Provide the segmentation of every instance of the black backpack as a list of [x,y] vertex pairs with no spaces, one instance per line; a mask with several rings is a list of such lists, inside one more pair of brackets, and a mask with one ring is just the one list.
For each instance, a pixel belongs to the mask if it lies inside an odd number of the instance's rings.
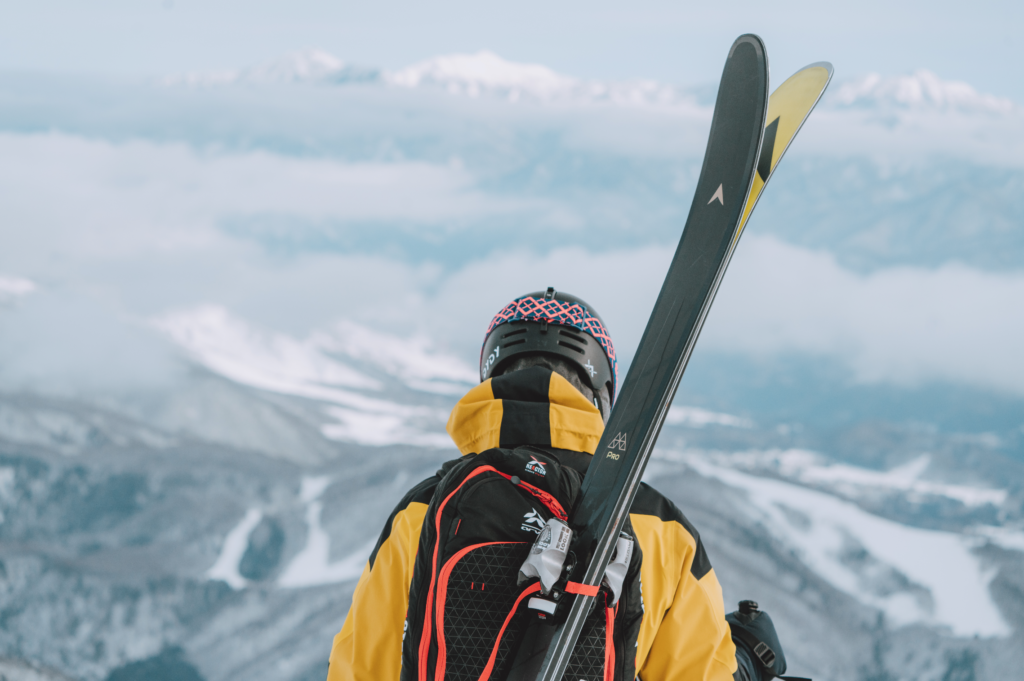
[[[411,583],[403,644],[402,681],[504,681],[529,626],[540,626],[545,613],[528,607],[530,599],[541,594],[537,578],[519,582],[519,571],[537,536],[552,516],[565,521],[579,495],[582,477],[576,470],[560,464],[551,452],[534,446],[511,449],[493,449],[446,463],[426,513]],[[576,681],[627,681],[635,678],[635,647],[643,612],[639,580],[641,556],[637,546],[631,557],[617,604],[608,588],[601,587],[564,677]],[[633,535],[627,520],[626,534]],[[572,585],[560,585],[571,592]]]

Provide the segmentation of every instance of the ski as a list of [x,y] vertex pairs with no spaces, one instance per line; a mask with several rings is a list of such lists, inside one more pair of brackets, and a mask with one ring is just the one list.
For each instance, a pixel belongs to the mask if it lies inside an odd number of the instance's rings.
[[733,243],[734,248],[767,183],[784,154],[825,91],[833,75],[832,63],[826,62],[816,62],[805,67],[790,77],[773,92],[769,100],[764,134],[757,169],[741,222]]
[[584,481],[580,499],[569,521],[575,537],[571,548],[577,559],[570,571],[569,581],[576,584],[566,618],[556,626],[537,676],[537,681],[560,681],[588,615],[664,419],[736,243],[745,208],[758,167],[768,101],[768,62],[762,39],[750,34],[739,37],[730,48],[716,99],[709,140],[691,208],[678,247],[632,363]]

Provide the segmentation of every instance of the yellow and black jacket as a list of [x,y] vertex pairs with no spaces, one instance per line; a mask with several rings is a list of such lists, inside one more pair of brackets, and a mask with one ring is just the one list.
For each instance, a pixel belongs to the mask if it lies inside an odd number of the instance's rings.
[[[648,485],[642,485],[631,509],[630,520],[643,557],[640,572],[643,612],[636,648],[636,668],[641,681],[707,681],[732,679],[737,667],[735,649],[725,617],[721,588],[696,532],[676,506]],[[604,428],[599,411],[561,376],[546,369],[532,368],[485,381],[459,400],[448,421],[448,431],[463,454],[482,452],[494,447],[537,446],[546,448],[561,464],[584,472]],[[327,681],[398,681],[401,672],[403,631],[422,524],[439,477],[435,476],[412,488],[392,513],[354,591],[352,606],[341,631],[334,639]]]

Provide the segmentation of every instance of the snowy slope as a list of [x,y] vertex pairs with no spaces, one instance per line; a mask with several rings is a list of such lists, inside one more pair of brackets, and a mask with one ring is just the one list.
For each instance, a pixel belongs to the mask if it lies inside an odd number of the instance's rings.
[[716,479],[748,493],[754,517],[797,553],[802,561],[832,585],[868,605],[882,610],[891,623],[897,626],[919,623],[949,628],[956,636],[1007,637],[1012,631],[987,588],[995,573],[972,552],[977,543],[960,534],[908,527],[865,512],[853,504],[801,486],[753,476],[709,463],[698,455],[687,458],[687,464],[706,477]]
[[969,508],[975,508],[989,505],[1000,507],[1008,501],[1008,492],[1004,489],[988,488],[978,485],[944,482],[927,478],[927,473],[932,463],[932,456],[922,454],[892,469],[881,471],[830,461],[816,452],[794,449],[740,452],[715,459],[724,465],[751,473],[779,477],[806,486],[826,490],[835,495],[855,500],[861,500],[871,495],[884,494],[900,495],[912,500],[922,500],[932,497],[943,497]]
[[219,307],[209,306],[162,316],[154,323],[201,365],[237,383],[277,393],[305,398],[323,404],[321,432],[330,439],[371,445],[404,444],[448,448],[451,442],[444,430],[448,412],[385,397],[387,384],[360,371],[366,366],[410,390],[445,395],[460,394],[475,380],[474,372],[455,358],[433,352],[425,338],[400,339],[383,335],[347,322],[300,340],[282,334],[257,331]]
[[[470,386],[473,373],[421,340],[403,339],[349,324],[300,338],[250,325],[222,308],[204,307],[162,316],[154,323],[199,367],[234,385],[244,411],[266,402],[293,414],[313,413],[300,427],[338,448],[330,458],[277,456],[203,441],[193,432],[164,433],[78,402],[7,397],[0,399],[0,545],[8,574],[17,574],[17,591],[0,594],[2,606],[21,609],[12,626],[38,633],[18,643],[0,636],[2,650],[98,681],[111,669],[160,654],[166,645],[179,646],[207,681],[236,678],[301,680],[322,672],[319,663],[343,620],[347,599],[391,507],[406,489],[456,453],[444,436],[442,418],[457,396],[417,389],[416,381]],[[853,628],[838,657],[866,655],[875,631],[946,651],[973,645],[989,666],[1009,664],[987,643],[1018,635],[1024,604],[1005,593],[1024,557],[1019,490],[948,475],[930,458],[918,457],[887,470],[864,467],[793,446],[799,437],[736,415],[683,405],[674,407],[647,480],[670,496],[700,528],[727,593],[761,598],[793,645],[786,644],[794,670],[819,673],[826,669],[796,632],[810,622],[824,632]],[[112,625],[62,639],[55,624],[30,616],[33,611],[56,613],[55,623],[87,611],[109,617],[132,607],[139,611],[132,629]],[[912,515],[899,521],[871,506],[879,496],[905,501]],[[755,575],[782,561],[787,574],[772,589],[758,583]],[[349,411],[353,430],[340,433],[330,428],[334,408]],[[937,498],[953,504],[954,513],[936,527],[930,514]],[[791,443],[778,449],[754,450],[729,444],[742,441]],[[1002,525],[970,520],[988,510],[1005,519]],[[230,647],[241,634],[263,641],[259,646]],[[428,428],[414,416],[432,412],[439,420]],[[828,598],[829,608],[803,610],[817,598]],[[388,349],[406,347],[413,350],[398,361]],[[187,605],[205,591],[202,609]],[[102,643],[103,655],[82,659]],[[139,580],[154,586],[124,590]],[[856,679],[855,669],[832,678]],[[60,642],[42,649],[43,639]]]
[[[806,565],[834,586],[869,606],[881,609],[895,626],[917,623],[950,628],[956,636],[1007,636],[1011,630],[987,592],[993,574],[971,551],[987,542],[1012,550],[1024,537],[994,526],[973,526],[961,531],[944,532],[909,527],[863,510],[858,503],[881,497],[901,497],[909,503],[926,504],[930,498],[942,497],[970,511],[982,507],[1005,508],[1009,498],[1009,490],[929,479],[930,458],[925,454],[887,472],[831,462],[818,453],[801,450],[768,450],[721,455],[693,452],[680,459],[704,477],[717,479],[750,495],[753,516],[799,552]],[[450,357],[434,359],[423,341],[410,343],[354,326],[341,326],[334,335],[316,334],[301,342],[282,335],[260,336],[222,309],[206,308],[162,319],[158,324],[199,362],[230,379],[261,389],[318,400],[328,405],[325,414],[339,418],[346,425],[326,424],[320,429],[328,438],[374,445],[394,443],[448,447],[444,434],[414,430],[418,407],[364,396],[382,391],[382,385],[354,369],[381,366],[414,385],[440,378],[471,386],[473,374]],[[327,563],[327,536],[320,527],[319,496],[329,482],[327,478],[309,478],[302,485],[311,542],[279,580],[282,586],[293,587],[340,581],[357,576],[366,546],[339,563]],[[675,406],[665,422],[676,427],[752,429],[753,421],[697,408]],[[211,570],[234,586],[240,584],[234,574],[217,566]],[[259,519],[250,512],[235,531],[254,528]],[[849,556],[859,550],[866,553],[851,564]],[[412,347],[413,351],[397,354],[388,350]],[[352,367],[339,363],[343,356]]]

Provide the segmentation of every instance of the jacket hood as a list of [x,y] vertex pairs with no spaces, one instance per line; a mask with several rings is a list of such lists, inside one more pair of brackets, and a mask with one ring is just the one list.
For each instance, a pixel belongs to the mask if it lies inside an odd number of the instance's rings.
[[531,367],[494,378],[488,379],[472,389],[457,403],[448,420],[447,431],[462,454],[479,453],[491,448],[530,445],[551,447],[594,454],[604,429],[604,424],[599,410],[562,376],[544,367]]

